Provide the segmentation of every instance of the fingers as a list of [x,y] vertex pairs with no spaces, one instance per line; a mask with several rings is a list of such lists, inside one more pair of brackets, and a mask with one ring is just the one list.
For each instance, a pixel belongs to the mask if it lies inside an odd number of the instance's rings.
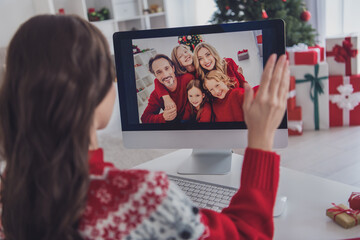
[[252,101],[253,101],[253,97],[254,93],[253,89],[251,88],[249,84],[245,84],[245,91],[243,107],[244,112],[245,112],[250,109]]
[[281,55],[283,56],[280,56],[277,62],[273,72],[273,76],[271,78],[271,82],[269,86],[269,91],[275,95],[273,96],[277,96],[278,94],[279,85],[281,81],[283,76],[283,72],[286,64],[286,55]]
[[165,109],[163,114],[164,118],[166,121],[170,121],[174,119],[175,119],[176,115],[177,117],[177,112],[176,108],[173,108],[169,109]]
[[282,78],[282,80],[279,87],[278,96],[281,101],[286,102],[287,100],[289,90],[290,80],[290,76],[289,63],[287,60],[283,71]]
[[261,82],[258,93],[261,95],[264,94],[261,92],[267,92],[268,90],[269,85],[271,77],[273,73],[273,69],[276,61],[276,54],[272,54],[268,59],[263,72],[262,75]]

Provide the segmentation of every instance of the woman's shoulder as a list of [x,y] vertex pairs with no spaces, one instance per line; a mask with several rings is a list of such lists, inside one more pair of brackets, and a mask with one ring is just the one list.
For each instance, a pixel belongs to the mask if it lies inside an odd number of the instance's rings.
[[107,191],[129,191],[128,193],[139,191],[141,187],[145,186],[147,188],[151,189],[159,187],[165,191],[168,187],[168,181],[167,176],[164,172],[156,171],[141,170],[137,169],[125,170],[121,170],[114,167],[106,167],[102,175],[90,175],[90,190],[94,190],[91,188],[98,188],[98,185],[109,190]]
[[91,236],[91,239],[106,238],[107,231],[112,231],[113,224],[125,227],[124,232],[117,229],[118,233],[122,236],[117,239],[121,239],[128,234],[130,230],[134,228],[152,213],[164,199],[167,195],[169,186],[169,182],[166,174],[162,172],[153,172],[145,170],[122,170],[112,167],[107,167],[102,175],[90,176],[90,184],[88,193],[86,206],[80,223],[79,230],[83,236]]
[[227,64],[236,65],[235,61],[231,58],[224,58],[224,59]]
[[128,237],[132,239],[141,239],[149,237],[151,234],[159,237],[159,239],[175,239],[184,224],[192,222],[191,233],[198,238],[204,231],[204,227],[201,222],[199,211],[187,197],[174,183],[170,183],[165,173],[161,172],[153,172],[145,170],[121,170],[112,168],[108,170],[107,176],[102,179],[96,180],[92,179],[90,186],[88,200],[80,225],[79,230],[81,234],[84,238],[95,239],[105,239],[109,238],[124,239]]

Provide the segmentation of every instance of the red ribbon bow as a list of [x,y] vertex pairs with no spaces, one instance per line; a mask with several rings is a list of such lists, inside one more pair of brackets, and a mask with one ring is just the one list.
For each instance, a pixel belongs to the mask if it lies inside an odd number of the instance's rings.
[[343,42],[342,41],[342,46],[338,45],[340,44],[336,44],[333,48],[331,52],[327,52],[327,56],[333,56],[335,57],[335,61],[338,62],[345,63],[346,67],[346,75],[351,75],[351,58],[356,57],[358,53],[358,50],[356,49],[352,49],[353,45],[351,42],[351,38],[347,36]]
[[331,204],[336,208],[328,209],[329,212],[338,212],[333,216],[335,222],[335,220],[337,215],[344,213],[345,213],[354,218],[355,220],[355,225],[359,224],[358,223],[358,219],[356,217],[360,212],[359,210],[354,210],[350,208],[346,209],[343,208],[333,203]]
[[350,40],[346,38],[342,43],[342,46],[341,46],[337,44],[334,46],[332,50],[333,54],[330,54],[331,57],[331,55],[335,56],[335,61],[340,62],[346,62],[346,60],[356,56],[358,54],[358,50],[354,49],[352,49],[353,45]]

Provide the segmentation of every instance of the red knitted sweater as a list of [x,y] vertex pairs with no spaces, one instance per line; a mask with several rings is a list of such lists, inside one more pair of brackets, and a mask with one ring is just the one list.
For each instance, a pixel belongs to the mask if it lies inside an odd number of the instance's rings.
[[79,230],[85,239],[235,239],[271,239],[274,233],[272,217],[279,177],[279,158],[278,154],[248,148],[245,153],[241,179],[241,187],[232,199],[230,205],[220,213],[205,209],[198,210],[176,185],[168,181],[166,174],[161,172],[151,172],[144,170],[120,170],[103,161],[103,153],[102,149],[90,152],[90,165],[91,179],[86,210],[81,220]]

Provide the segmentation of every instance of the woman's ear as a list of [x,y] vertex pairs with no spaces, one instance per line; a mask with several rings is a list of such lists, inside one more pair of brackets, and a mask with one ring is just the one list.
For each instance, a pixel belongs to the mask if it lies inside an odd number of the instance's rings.
[[104,98],[98,106],[96,107],[94,115],[94,123],[96,130],[104,129],[106,127],[110,120],[113,111],[116,95],[115,85],[113,84],[112,84],[108,92]]

